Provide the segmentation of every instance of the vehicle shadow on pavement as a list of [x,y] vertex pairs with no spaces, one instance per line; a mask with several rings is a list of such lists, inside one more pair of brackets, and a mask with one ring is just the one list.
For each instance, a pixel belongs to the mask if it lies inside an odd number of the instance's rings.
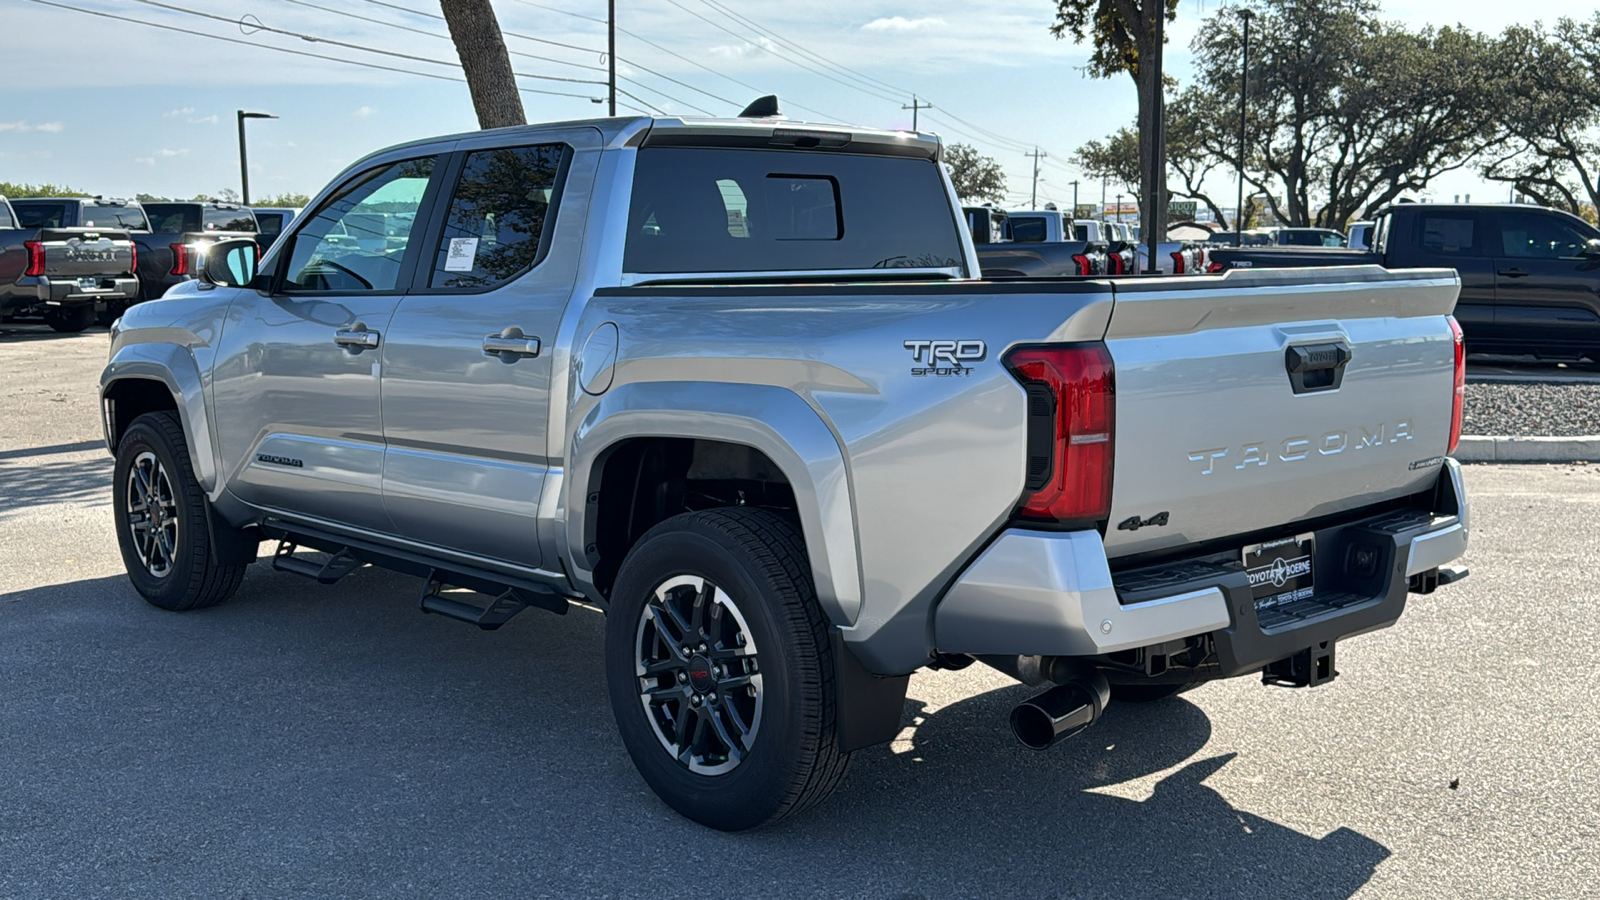
[[99,327],[92,327],[84,332],[74,333],[59,333],[41,323],[33,322],[0,322],[0,344],[19,343],[50,339],[70,340],[85,334],[98,332],[103,335],[106,329]]
[[[655,798],[635,772],[614,731],[600,660],[602,616],[583,607],[558,617],[531,610],[492,634],[416,612],[418,580],[367,568],[328,588],[262,565],[252,567],[236,599],[213,609],[174,615],[146,606],[120,575],[0,595],[0,885],[4,896],[678,896],[699,884],[717,897],[758,896],[1350,896],[1389,854],[1384,846],[1344,828],[1317,838],[1233,807],[1202,782],[1232,757],[1205,753],[1212,726],[1201,708],[1181,699],[1142,708],[1114,706],[1095,728],[1045,754],[1026,752],[1005,732],[1006,713],[1030,688],[986,690],[926,714],[915,706],[910,742],[861,752],[836,796],[815,810],[754,834],[719,834],[682,819]],[[1170,769],[1144,800],[1099,791]]]
[[[111,480],[114,461],[103,449],[105,444],[99,440],[79,444],[57,445],[0,452],[0,519],[21,513],[33,507],[61,504],[105,505],[109,500],[107,486]],[[51,459],[55,455],[73,454],[99,450],[87,459]]]

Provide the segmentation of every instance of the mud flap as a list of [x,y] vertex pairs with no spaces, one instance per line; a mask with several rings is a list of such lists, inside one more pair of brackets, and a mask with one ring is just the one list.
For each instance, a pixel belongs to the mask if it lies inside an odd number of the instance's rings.
[[837,735],[840,751],[847,752],[891,741],[898,734],[910,675],[884,677],[875,675],[866,669],[845,644],[837,628],[829,630],[834,660],[837,716]]

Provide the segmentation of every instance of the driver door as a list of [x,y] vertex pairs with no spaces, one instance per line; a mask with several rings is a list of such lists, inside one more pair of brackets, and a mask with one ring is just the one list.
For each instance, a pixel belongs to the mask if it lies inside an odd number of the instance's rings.
[[272,272],[270,290],[246,292],[232,305],[220,345],[213,388],[219,444],[230,490],[245,502],[266,511],[368,531],[392,532],[381,494],[384,436],[379,388],[385,333],[417,266],[421,228],[413,241],[412,224],[426,211],[436,191],[439,156],[430,155],[380,164],[351,176],[274,248],[275,259],[264,260],[263,272]]

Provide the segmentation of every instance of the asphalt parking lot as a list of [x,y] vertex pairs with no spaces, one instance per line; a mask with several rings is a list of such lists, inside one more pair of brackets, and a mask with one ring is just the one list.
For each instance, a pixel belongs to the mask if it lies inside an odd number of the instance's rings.
[[715,834],[674,815],[640,781],[615,734],[602,683],[599,616],[580,609],[562,618],[531,611],[492,634],[416,612],[416,580],[368,569],[331,588],[255,566],[234,601],[202,613],[168,614],[147,606],[125,581],[113,537],[95,388],[108,341],[103,330],[63,337],[36,326],[0,325],[0,897],[794,896],[943,897],[1590,897],[1600,890],[1600,657],[1593,648],[1600,631],[1600,466],[1469,466],[1473,511],[1471,579],[1414,601],[1398,627],[1339,645],[1337,682],[1308,692],[1264,687],[1247,678],[1210,685],[1163,704],[1114,706],[1095,729],[1043,755],[1023,750],[1004,727],[1007,711],[1030,691],[982,667],[914,676],[900,740],[859,754],[839,793],[819,810],[753,835]]

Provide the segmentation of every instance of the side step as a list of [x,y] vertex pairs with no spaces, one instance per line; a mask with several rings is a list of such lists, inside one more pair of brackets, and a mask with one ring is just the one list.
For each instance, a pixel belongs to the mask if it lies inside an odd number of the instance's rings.
[[299,546],[289,540],[281,540],[272,561],[273,569],[311,578],[323,584],[332,585],[365,564],[353,555],[347,547],[332,553],[325,562],[294,556]]
[[[433,569],[426,580],[420,596],[419,607],[423,612],[437,614],[474,624],[484,630],[496,630],[524,609],[534,605],[562,615],[567,612],[569,601],[553,591],[540,591],[503,585]],[[481,606],[442,593],[447,587],[463,588],[489,601]]]

